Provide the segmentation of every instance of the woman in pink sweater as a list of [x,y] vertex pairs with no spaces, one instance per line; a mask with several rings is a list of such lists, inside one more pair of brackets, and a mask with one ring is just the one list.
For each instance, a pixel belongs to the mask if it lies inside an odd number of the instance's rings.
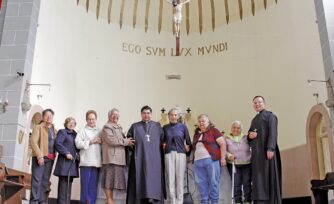
[[[232,168],[233,162],[236,170],[234,173],[234,199],[236,204],[240,203],[251,204],[251,163],[250,159],[251,157],[251,153],[250,148],[248,144],[248,140],[247,135],[242,134],[242,125],[240,121],[234,121],[231,126],[231,133],[226,136],[227,154],[227,166],[230,174],[232,177]],[[244,201],[242,200],[244,196]],[[241,193],[244,192],[244,195]]]

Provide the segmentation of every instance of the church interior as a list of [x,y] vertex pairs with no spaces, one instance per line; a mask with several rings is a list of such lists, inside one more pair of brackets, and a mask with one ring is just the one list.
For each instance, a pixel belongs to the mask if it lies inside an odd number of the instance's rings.
[[[54,124],[57,129],[62,129],[65,118],[70,116],[76,119],[78,130],[85,126],[85,112],[92,109],[97,111],[97,124],[100,128],[108,121],[108,111],[114,107],[120,110],[120,123],[126,131],[132,123],[140,120],[140,108],[146,104],[153,108],[152,119],[166,125],[168,109],[179,107],[192,138],[198,115],[206,113],[221,132],[229,133],[231,123],[236,120],[243,122],[243,133],[247,133],[255,113],[252,107],[252,98],[257,95],[265,96],[267,109],[274,112],[278,118],[278,144],[281,152],[282,166],[282,189],[283,203],[316,203],[312,190],[312,180],[325,180],[334,169],[333,129],[334,119],[334,19],[334,0],[192,0],[183,7],[179,35],[174,34],[172,5],[163,0],[0,0],[0,161],[2,166],[0,170],[0,203],[27,203],[29,199],[31,167],[31,150],[29,146],[29,139],[32,129],[41,119],[42,109],[50,108],[55,111]],[[231,182],[226,170],[223,166],[220,188],[220,203],[231,203]],[[52,176],[48,203],[54,203],[57,195],[57,176]],[[74,179],[71,199],[75,204],[80,198],[80,179]],[[125,192],[115,192],[115,203],[125,203]],[[191,188],[195,203],[199,203],[197,190],[191,177]],[[99,188],[98,203],[105,203],[105,193]],[[326,194],[329,200],[334,200],[334,194],[330,189]],[[6,176],[18,178],[9,185]],[[14,186],[11,195],[7,196],[10,185]]]

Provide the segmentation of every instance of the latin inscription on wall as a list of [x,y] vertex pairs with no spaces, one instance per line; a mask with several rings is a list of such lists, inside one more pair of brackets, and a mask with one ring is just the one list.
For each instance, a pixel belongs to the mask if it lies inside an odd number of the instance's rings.
[[[127,42],[123,42],[121,48],[122,52],[130,54],[141,55],[152,56],[161,57],[172,56],[176,56],[176,50],[175,48],[171,48],[152,46],[145,46],[137,44],[135,44]],[[180,48],[180,56],[188,57],[195,56],[200,56],[217,54],[221,54],[228,51],[228,43],[226,42],[222,42],[217,44],[206,45],[195,47],[184,47]]]

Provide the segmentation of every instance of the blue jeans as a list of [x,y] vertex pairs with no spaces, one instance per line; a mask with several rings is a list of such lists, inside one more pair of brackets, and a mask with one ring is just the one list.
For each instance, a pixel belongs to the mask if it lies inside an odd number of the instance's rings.
[[99,169],[95,167],[80,167],[81,190],[81,194],[80,199],[82,203],[96,204],[97,195],[98,179]]
[[210,158],[206,158],[208,159],[194,160],[195,181],[201,197],[201,204],[208,204],[210,199],[211,203],[212,204],[217,204],[219,200],[219,196],[220,176],[220,164],[218,159],[218,161],[214,161]]

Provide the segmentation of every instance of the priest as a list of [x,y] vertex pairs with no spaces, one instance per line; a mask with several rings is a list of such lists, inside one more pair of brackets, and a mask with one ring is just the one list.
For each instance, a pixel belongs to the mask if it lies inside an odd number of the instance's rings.
[[257,114],[252,121],[248,136],[252,154],[251,153],[252,173],[252,197],[254,204],[282,204],[281,187],[281,165],[280,154],[277,142],[278,133],[277,128],[278,123],[277,118],[273,113],[265,109],[265,99],[261,96],[255,96],[253,99],[253,106]]
[[127,195],[126,204],[159,204],[163,203],[166,194],[164,178],[163,153],[162,147],[163,135],[163,131],[160,124],[151,120],[152,114],[152,109],[148,106],[144,106],[141,110],[142,121],[132,124],[126,137],[135,139],[135,146],[130,149],[130,158],[128,182]]

